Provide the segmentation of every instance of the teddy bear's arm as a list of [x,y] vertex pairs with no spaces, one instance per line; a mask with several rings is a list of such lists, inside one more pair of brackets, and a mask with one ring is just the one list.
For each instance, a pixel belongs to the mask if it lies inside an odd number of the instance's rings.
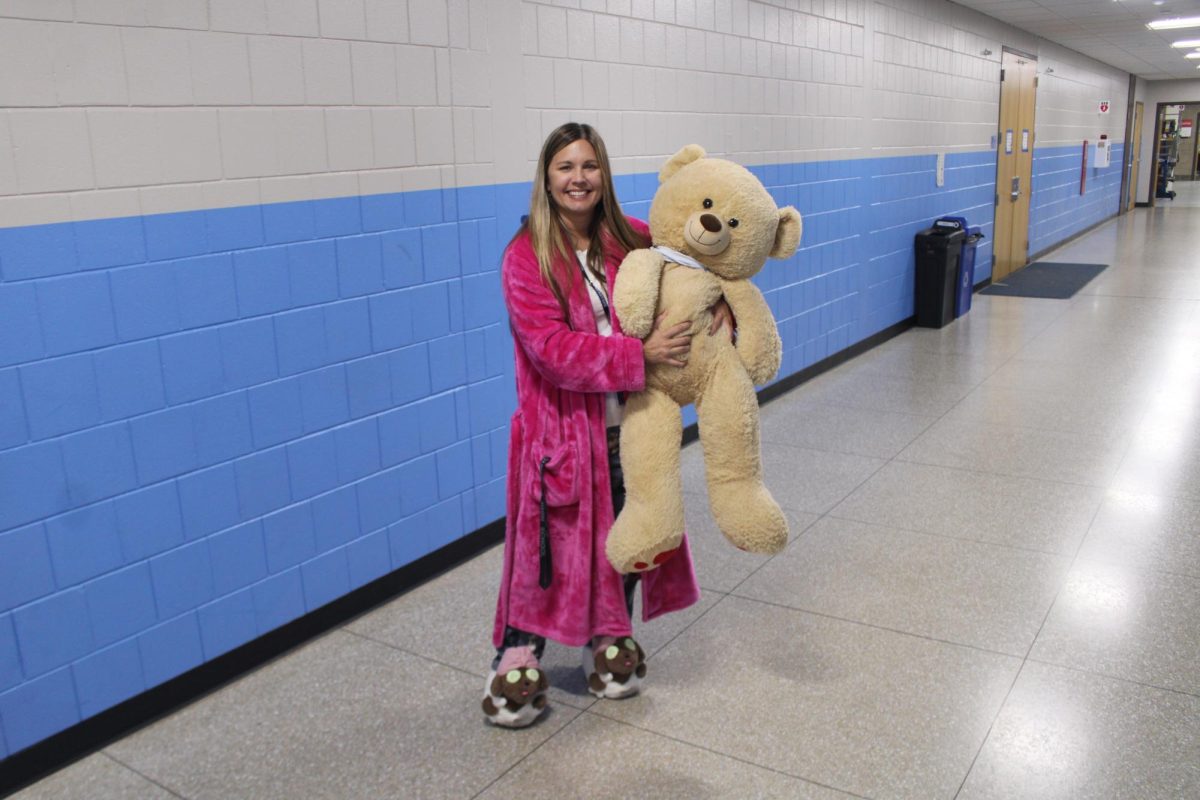
[[737,321],[737,335],[736,350],[754,384],[761,385],[772,379],[778,371],[781,363],[782,348],[775,321],[760,290],[749,280],[722,281],[724,297],[730,306]]
[[639,249],[629,252],[618,269],[614,287],[613,303],[622,331],[627,335],[645,339],[653,329],[663,266],[662,257],[649,249]]

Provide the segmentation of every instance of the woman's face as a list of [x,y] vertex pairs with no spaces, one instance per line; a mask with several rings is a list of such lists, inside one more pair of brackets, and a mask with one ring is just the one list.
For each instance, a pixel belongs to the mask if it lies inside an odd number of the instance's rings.
[[582,223],[589,223],[600,198],[603,176],[594,149],[586,139],[578,139],[557,151],[550,160],[548,175],[548,189],[561,214]]

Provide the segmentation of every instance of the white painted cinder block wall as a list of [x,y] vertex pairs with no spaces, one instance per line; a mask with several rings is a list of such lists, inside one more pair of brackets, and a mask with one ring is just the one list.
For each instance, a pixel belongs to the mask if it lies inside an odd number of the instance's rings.
[[[691,140],[749,165],[987,149],[996,126],[1000,51],[1006,45],[1039,55],[1038,145],[1069,144],[1104,133],[1122,139],[1127,75],[975,12],[940,0],[776,0],[554,0],[73,0],[7,0],[0,9],[0,226],[10,226],[347,195],[527,181],[543,134],[567,118],[592,122],[604,133],[619,172],[653,172],[672,151]],[[1095,111],[1097,99],[1112,99],[1114,110],[1103,118]]]

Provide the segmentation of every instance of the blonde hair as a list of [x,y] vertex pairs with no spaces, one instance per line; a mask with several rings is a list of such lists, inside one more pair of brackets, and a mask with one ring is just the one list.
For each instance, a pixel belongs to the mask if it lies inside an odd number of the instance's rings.
[[586,140],[593,147],[601,175],[600,198],[595,208],[589,231],[590,242],[586,259],[590,269],[603,279],[604,246],[620,248],[624,252],[648,246],[649,242],[632,227],[622,212],[616,198],[609,159],[602,139],[591,125],[569,122],[560,126],[550,133],[540,151],[531,198],[529,214],[513,239],[528,231],[542,279],[553,292],[565,316],[569,320],[567,295],[574,282],[575,271],[571,266],[575,261],[570,234],[549,191],[549,170],[554,156],[565,147],[580,139]]

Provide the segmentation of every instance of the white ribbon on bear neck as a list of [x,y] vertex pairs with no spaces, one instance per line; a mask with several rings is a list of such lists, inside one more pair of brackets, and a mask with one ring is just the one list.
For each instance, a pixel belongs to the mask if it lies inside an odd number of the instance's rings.
[[658,253],[667,260],[690,268],[703,270],[707,269],[704,265],[696,260],[680,252],[665,246],[657,245],[649,248]]

